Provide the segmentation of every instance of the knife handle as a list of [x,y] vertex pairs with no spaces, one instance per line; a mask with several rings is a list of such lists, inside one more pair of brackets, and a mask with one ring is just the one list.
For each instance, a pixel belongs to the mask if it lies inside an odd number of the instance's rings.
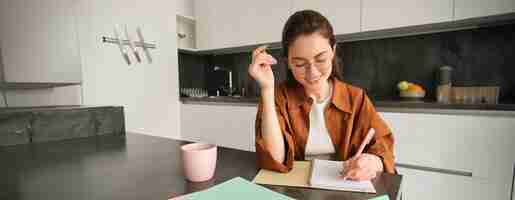
[[132,65],[131,64],[129,57],[127,53],[123,53],[123,56],[126,61],[128,65]]

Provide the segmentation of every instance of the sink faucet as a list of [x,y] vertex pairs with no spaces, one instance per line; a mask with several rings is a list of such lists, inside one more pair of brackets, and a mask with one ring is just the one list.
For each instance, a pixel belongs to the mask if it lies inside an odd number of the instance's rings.
[[216,66],[214,67],[214,71],[227,71],[229,74],[229,88],[225,89],[227,90],[227,94],[230,96],[231,96],[233,92],[232,77],[232,70],[222,67]]

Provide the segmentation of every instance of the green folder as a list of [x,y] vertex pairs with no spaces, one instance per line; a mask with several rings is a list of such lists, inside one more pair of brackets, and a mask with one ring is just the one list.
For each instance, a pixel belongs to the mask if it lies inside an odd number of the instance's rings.
[[389,196],[387,195],[383,195],[369,199],[370,200],[389,200]]
[[185,199],[190,200],[210,200],[214,199],[221,200],[237,199],[254,200],[274,199],[275,200],[290,200],[294,199],[287,196],[273,191],[266,188],[250,182],[240,177],[237,177],[212,187],[206,190],[194,193],[187,195]]

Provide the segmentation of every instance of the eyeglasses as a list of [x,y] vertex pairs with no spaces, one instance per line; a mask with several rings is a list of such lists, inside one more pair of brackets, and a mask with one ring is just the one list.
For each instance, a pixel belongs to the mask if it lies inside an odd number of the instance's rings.
[[323,72],[329,69],[332,63],[332,60],[330,59],[324,59],[316,60],[317,59],[309,61],[308,61],[296,64],[297,63],[292,63],[291,69],[296,72],[299,73],[303,74],[307,72],[309,67],[309,70],[313,70],[310,68],[314,67],[318,70],[317,71]]

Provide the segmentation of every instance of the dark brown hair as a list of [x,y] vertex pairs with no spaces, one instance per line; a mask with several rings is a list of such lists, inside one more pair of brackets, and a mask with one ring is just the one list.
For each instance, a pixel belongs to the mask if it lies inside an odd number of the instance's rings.
[[[301,10],[303,11],[298,11],[289,17],[283,29],[282,38],[282,45],[283,55],[287,60],[289,47],[299,36],[312,34],[316,32],[323,36],[324,38],[328,39],[331,47],[335,47],[336,41],[334,33],[333,28],[328,20],[324,16],[317,12],[312,10]],[[338,60],[336,54],[335,54],[332,61],[332,69],[331,73],[330,78],[335,78],[341,80],[340,68]],[[294,85],[298,83],[295,79],[290,69],[287,73],[287,84]]]

